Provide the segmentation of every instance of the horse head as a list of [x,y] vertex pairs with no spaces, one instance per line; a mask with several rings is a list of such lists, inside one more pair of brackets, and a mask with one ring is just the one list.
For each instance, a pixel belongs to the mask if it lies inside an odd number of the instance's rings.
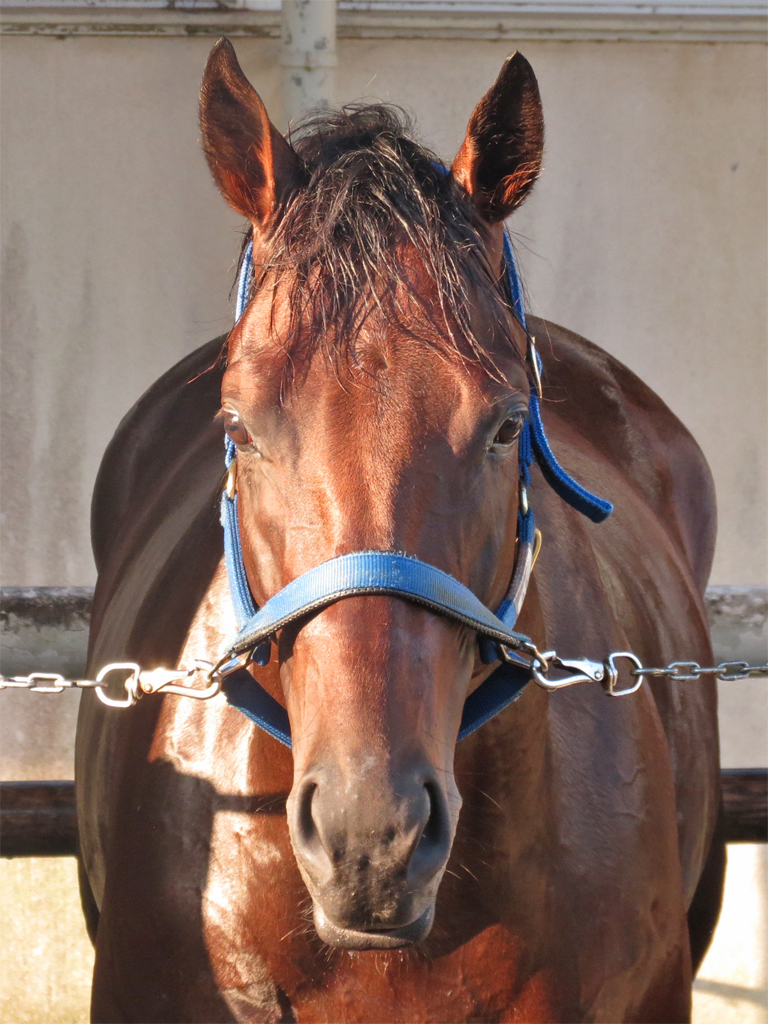
[[[543,134],[541,108],[534,73],[519,53],[511,56],[475,110],[450,174],[407,136],[398,114],[388,107],[360,106],[314,116],[287,142],[270,122],[264,105],[243,74],[228,41],[220,41],[211,53],[203,83],[200,114],[205,152],[216,183],[229,204],[250,221],[255,273],[249,303],[230,335],[222,391],[222,427],[237,446],[237,486],[243,559],[252,593],[260,604],[312,567],[342,554],[369,549],[410,554],[453,575],[491,609],[503,599],[512,573],[518,508],[517,439],[527,411],[526,334],[512,314],[502,275],[502,220],[525,198],[539,172]],[[454,749],[465,699],[493,669],[479,658],[476,633],[463,625],[395,596],[347,597],[282,630],[263,683],[287,707],[293,740],[294,780],[288,803],[289,828],[296,859],[313,901],[316,928],[324,942],[348,948],[394,948],[423,940],[431,928],[436,892],[449,857],[461,802],[453,776]]]

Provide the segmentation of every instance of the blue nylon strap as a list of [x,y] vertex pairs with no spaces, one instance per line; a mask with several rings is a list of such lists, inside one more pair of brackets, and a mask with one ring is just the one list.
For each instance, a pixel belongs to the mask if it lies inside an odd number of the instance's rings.
[[[224,534],[225,559],[231,594],[239,629],[256,614],[257,608],[253,599],[247,579],[243,560],[238,517],[238,500],[236,490],[231,498],[227,496],[226,489],[221,493],[220,516]],[[243,255],[237,289],[235,321],[239,321],[247,305],[252,273],[252,241],[250,241]],[[225,436],[225,467],[229,471],[236,459],[237,447],[234,441]]]
[[[257,608],[253,600],[246,574],[243,560],[238,519],[238,502],[237,493],[230,499],[224,491],[221,498],[221,524],[223,528],[225,557],[230,590],[239,629],[256,614]],[[230,438],[225,439],[225,464],[228,470],[236,456],[236,445]]]
[[[473,733],[510,704],[518,699],[530,679],[530,672],[527,666],[504,663],[465,700],[457,739],[462,740]],[[244,668],[225,677],[223,690],[229,703],[284,746],[291,748],[292,744],[289,719],[286,709],[267,692]]]
[[513,313],[527,332],[527,323],[524,308],[522,293],[522,288],[510,239],[506,229],[504,229],[503,242],[503,251],[508,282],[512,303]]
[[570,476],[560,465],[550,447],[541,417],[539,400],[535,394],[531,394],[529,403],[530,415],[529,420],[533,452],[546,480],[558,496],[595,523],[603,522],[613,511],[612,503],[599,497],[586,489]]
[[244,668],[226,677],[223,684],[223,691],[229,704],[241,712],[263,730],[279,742],[290,748],[292,744],[289,719],[286,709],[267,692]]
[[465,700],[462,717],[457,739],[462,740],[478,729],[510,704],[519,698],[523,690],[530,680],[530,670],[527,665],[515,665],[503,663]]
[[[567,473],[559,463],[549,444],[542,419],[540,403],[537,394],[532,391],[529,404],[530,414],[523,431],[530,446],[530,455],[527,459],[528,467],[534,455],[545,478],[558,496],[595,523],[603,522],[613,511],[613,504],[588,491]],[[510,240],[506,230],[504,236],[504,253],[514,314],[527,331],[527,325],[522,298],[522,290]],[[534,351],[540,375],[542,370],[542,364],[538,352]],[[526,460],[521,452],[520,458],[521,476]]]
[[371,550],[346,554],[327,561],[309,570],[288,584],[266,603],[240,631],[229,646],[233,656],[244,653],[294,621],[344,598],[365,595],[384,594],[406,599],[431,609],[507,646],[518,647],[527,642],[528,638],[510,629],[498,618],[465,586],[443,571],[418,559],[396,553]]
[[252,255],[253,251],[253,243],[251,239],[243,254],[237,288],[236,303],[235,322],[239,321],[247,305],[251,284],[253,265]]

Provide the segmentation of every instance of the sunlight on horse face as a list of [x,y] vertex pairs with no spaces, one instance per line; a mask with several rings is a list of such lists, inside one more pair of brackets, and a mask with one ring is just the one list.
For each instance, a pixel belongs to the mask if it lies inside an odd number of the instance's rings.
[[[349,346],[340,350],[332,324],[322,337],[312,336],[317,322],[292,315],[291,270],[270,268],[230,340],[221,407],[240,424],[237,478],[244,563],[255,599],[260,604],[308,569],[343,553],[368,549],[406,552],[442,569],[466,584],[491,608],[502,600],[512,572],[517,506],[517,447],[497,444],[501,428],[525,412],[528,388],[521,353],[525,335],[508,314],[500,330],[495,281],[470,288],[470,328],[495,365],[493,373],[453,343],[461,328],[446,313],[440,282],[431,277],[417,248],[402,240],[399,259],[405,280],[392,291],[394,318],[369,295]],[[453,778],[453,753],[465,699],[491,671],[479,662],[474,632],[398,598],[369,596],[342,600],[280,634],[280,684],[291,722],[295,775],[287,809],[296,859],[313,900],[316,928],[324,942],[348,948],[395,948],[422,940],[431,928],[436,892],[450,853],[461,801]],[[306,172],[275,128],[224,43],[209,61],[203,92],[203,133],[209,162],[223,194],[253,223],[254,263],[267,265],[271,235],[291,195],[307,187]],[[453,174],[469,195],[481,194],[478,139],[457,157]],[[487,212],[481,235],[488,248],[489,265],[498,264],[500,229],[493,225],[518,201],[511,185],[500,210]],[[247,126],[247,158],[237,165],[233,109]],[[226,95],[226,119],[216,107],[220,95]]]

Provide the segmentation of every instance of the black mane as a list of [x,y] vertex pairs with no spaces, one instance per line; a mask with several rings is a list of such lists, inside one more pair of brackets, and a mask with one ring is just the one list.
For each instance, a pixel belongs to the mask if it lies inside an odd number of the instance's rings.
[[[439,345],[450,355],[488,363],[488,356],[472,334],[469,294],[476,288],[492,290],[499,300],[493,304],[498,323],[508,335],[509,301],[497,285],[484,253],[480,222],[472,204],[433,154],[412,140],[410,122],[403,111],[387,104],[358,104],[310,115],[294,128],[289,139],[303,166],[306,185],[290,196],[254,272],[254,289],[269,279],[275,284],[286,270],[293,276],[290,293],[291,327],[286,345],[292,349],[302,336],[305,344],[324,343],[332,330],[331,355],[354,360],[354,342],[361,320],[374,304],[392,321],[405,328],[402,304],[403,285],[425,315],[428,311],[404,264],[405,249],[415,250],[424,270],[438,287],[443,323],[438,325]],[[406,329],[414,333],[412,315]]]

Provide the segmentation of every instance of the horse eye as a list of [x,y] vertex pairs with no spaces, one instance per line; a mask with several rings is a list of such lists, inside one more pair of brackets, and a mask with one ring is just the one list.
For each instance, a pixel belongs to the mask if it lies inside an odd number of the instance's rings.
[[223,421],[224,429],[229,438],[236,444],[240,446],[244,446],[252,443],[252,439],[237,413],[231,411],[225,410],[223,416]]
[[524,418],[522,414],[517,414],[504,421],[496,435],[490,449],[497,452],[503,453],[510,449],[519,436],[523,426]]

